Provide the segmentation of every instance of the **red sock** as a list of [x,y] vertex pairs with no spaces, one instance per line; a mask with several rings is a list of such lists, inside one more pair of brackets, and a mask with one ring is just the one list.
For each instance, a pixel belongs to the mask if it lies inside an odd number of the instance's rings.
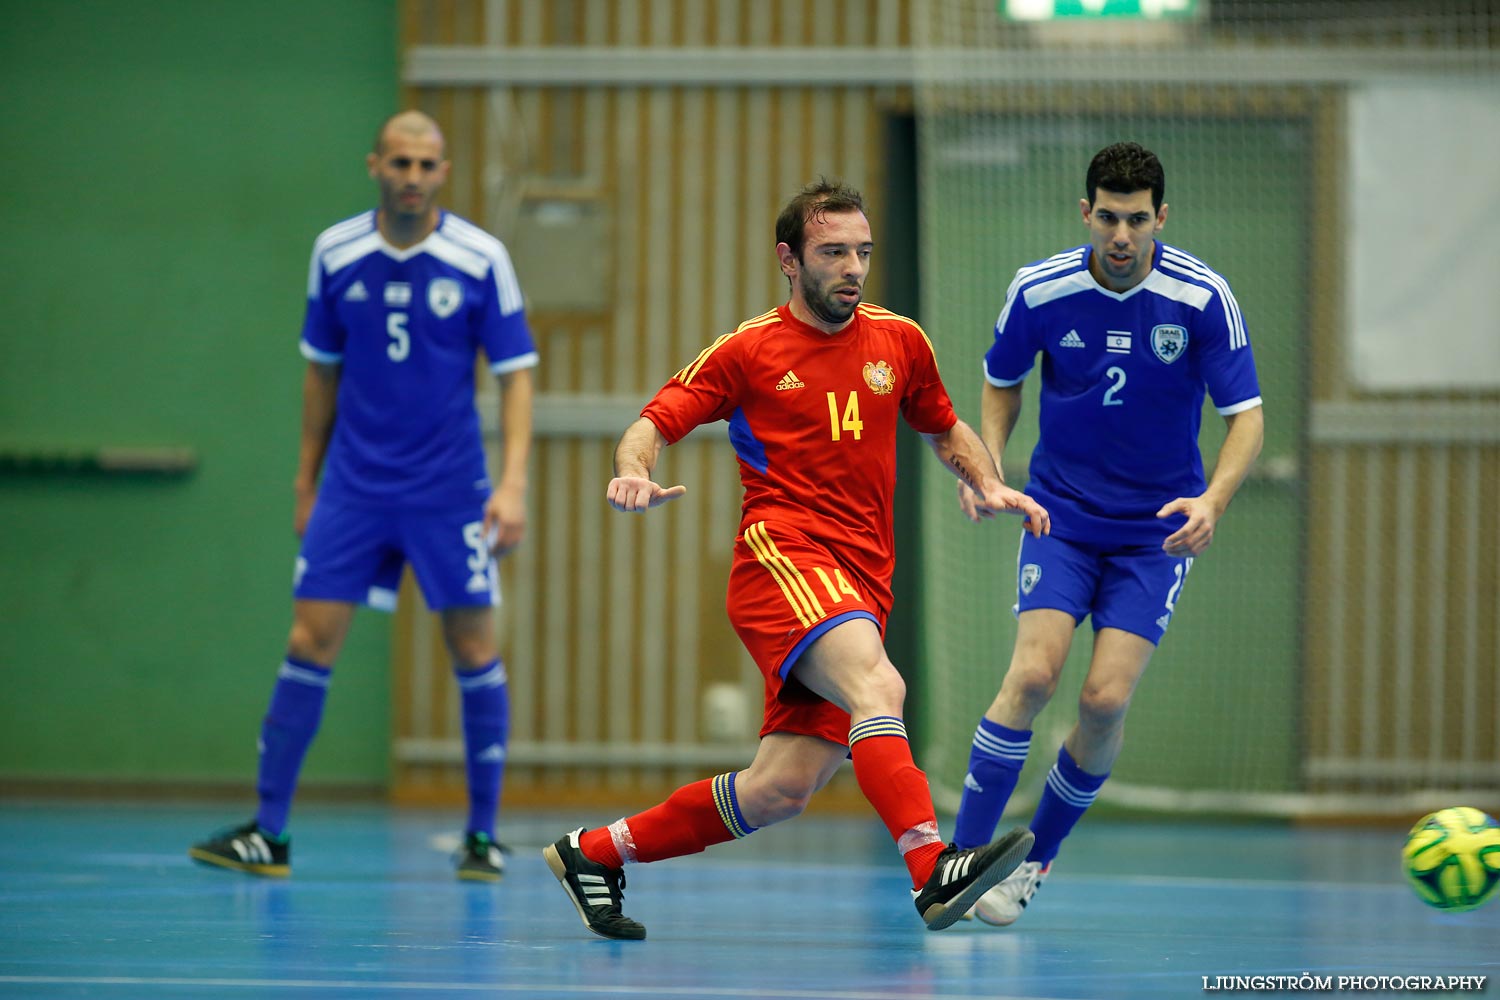
[[612,868],[619,868],[623,866],[622,859],[614,844],[609,827],[600,827],[580,834],[579,843],[581,852],[591,861]]
[[580,837],[580,848],[590,860],[612,867],[631,862],[647,863],[701,852],[707,847],[744,836],[753,831],[740,816],[734,796],[732,775],[720,775],[681,787],[659,805],[605,827],[587,832]]
[[882,819],[906,862],[915,889],[925,885],[944,846],[937,831],[936,817],[925,775],[914,763],[902,721],[894,717],[877,717],[860,721],[850,728],[850,744],[856,778],[861,790]]

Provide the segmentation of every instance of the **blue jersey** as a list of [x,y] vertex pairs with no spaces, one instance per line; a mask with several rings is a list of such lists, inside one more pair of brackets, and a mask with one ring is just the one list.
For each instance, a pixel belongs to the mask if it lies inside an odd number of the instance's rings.
[[1040,439],[1032,457],[1027,492],[1050,511],[1054,534],[1068,540],[1117,545],[1157,543],[1186,522],[1183,514],[1157,520],[1155,511],[1174,498],[1197,496],[1207,488],[1198,442],[1205,386],[1220,414],[1229,415],[1261,405],[1261,398],[1245,324],[1227,282],[1194,257],[1158,241],[1148,277],[1123,294],[1103,287],[1089,271],[1090,246],[1076,248],[1020,269],[1010,287],[984,362],[987,381],[1000,388],[1020,384],[1041,352]]
[[312,254],[301,352],[308,360],[341,366],[335,422],[319,493],[348,501],[432,507],[469,502],[490,490],[474,399],[476,355],[482,346],[492,371],[499,375],[535,365],[538,359],[524,315],[522,297],[508,253],[498,240],[460,217],[443,211],[437,228],[420,243],[399,251],[381,237],[373,210],[330,227],[317,238]]

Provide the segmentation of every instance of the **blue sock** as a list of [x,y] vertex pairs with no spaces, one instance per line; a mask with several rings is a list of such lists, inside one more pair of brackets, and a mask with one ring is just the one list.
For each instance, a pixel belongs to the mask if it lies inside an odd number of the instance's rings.
[[330,668],[287,656],[281,666],[261,731],[257,789],[260,802],[256,820],[264,831],[278,837],[283,834],[303,759],[318,730],[331,676]]
[[462,714],[466,752],[467,783],[470,805],[467,831],[484,833],[493,840],[508,738],[509,718],[509,703],[506,671],[502,662],[497,660],[472,671],[454,670],[461,692]]
[[1060,844],[1095,799],[1108,774],[1094,776],[1082,770],[1064,747],[1060,747],[1056,763],[1049,773],[1030,828],[1037,838],[1026,860],[1048,865],[1057,854]]
[[1032,734],[1030,730],[1014,730],[982,717],[975,734],[956,823],[954,842],[961,849],[988,844],[1006,805],[1015,788],[1026,759]]

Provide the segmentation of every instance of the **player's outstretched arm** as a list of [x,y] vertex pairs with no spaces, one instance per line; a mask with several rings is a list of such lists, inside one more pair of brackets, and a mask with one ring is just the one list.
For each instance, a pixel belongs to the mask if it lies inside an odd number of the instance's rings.
[[615,510],[627,512],[641,512],[678,498],[686,493],[686,486],[678,485],[664,489],[650,478],[662,450],[668,442],[653,422],[643,416],[630,426],[621,437],[615,452],[615,477],[609,482],[606,499]]
[[960,420],[944,433],[924,436],[940,460],[959,479],[960,503],[967,517],[974,522],[993,517],[997,513],[1021,514],[1026,529],[1036,536],[1050,532],[1050,516],[1034,499],[1004,484],[989,450],[969,426]]
[[1264,438],[1263,408],[1256,407],[1225,417],[1228,433],[1219,451],[1212,478],[1205,492],[1197,497],[1173,499],[1157,512],[1159,519],[1174,513],[1186,514],[1188,520],[1182,527],[1164,540],[1162,547],[1170,555],[1180,558],[1198,556],[1211,544],[1216,526],[1261,450]]

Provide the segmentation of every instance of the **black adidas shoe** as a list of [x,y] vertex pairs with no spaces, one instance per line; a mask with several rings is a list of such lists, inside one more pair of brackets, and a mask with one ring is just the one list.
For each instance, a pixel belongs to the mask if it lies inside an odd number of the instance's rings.
[[916,909],[930,930],[944,929],[965,916],[986,891],[1017,868],[1025,858],[1034,841],[1034,835],[1025,827],[1016,827],[988,846],[961,850],[950,844],[939,856],[932,874],[921,891],[913,890]]
[[268,877],[288,877],[291,873],[289,857],[290,853],[290,840],[287,836],[278,839],[265,832],[253,820],[243,826],[223,831],[208,840],[190,847],[188,855],[201,863]]
[[497,882],[502,879],[505,868],[503,854],[508,850],[483,832],[468,831],[455,857],[456,875],[461,880]]
[[568,893],[584,924],[590,931],[607,938],[639,940],[647,936],[643,925],[622,915],[621,908],[626,881],[623,869],[613,869],[589,860],[579,848],[579,837],[585,830],[580,827],[543,849],[543,855],[550,869]]

